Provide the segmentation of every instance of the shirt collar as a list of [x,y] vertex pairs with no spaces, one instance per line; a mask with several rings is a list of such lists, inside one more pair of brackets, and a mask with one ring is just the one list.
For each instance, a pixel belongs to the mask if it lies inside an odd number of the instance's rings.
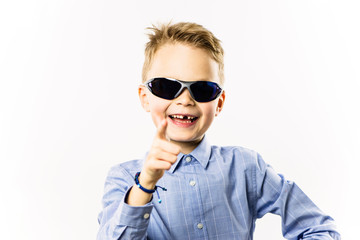
[[176,169],[179,163],[184,156],[188,156],[190,155],[194,157],[202,166],[205,169],[207,166],[210,159],[211,153],[211,146],[205,135],[202,140],[198,146],[189,154],[185,155],[186,154],[180,153],[177,157],[177,161],[173,164],[169,170],[170,173],[173,173]]

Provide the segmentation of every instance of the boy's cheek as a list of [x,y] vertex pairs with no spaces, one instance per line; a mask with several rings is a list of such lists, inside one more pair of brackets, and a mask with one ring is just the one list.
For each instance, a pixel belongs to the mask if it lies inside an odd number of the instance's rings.
[[216,102],[211,102],[209,103],[204,103],[202,107],[202,111],[206,116],[207,117],[214,117],[216,114],[217,110],[217,106]]

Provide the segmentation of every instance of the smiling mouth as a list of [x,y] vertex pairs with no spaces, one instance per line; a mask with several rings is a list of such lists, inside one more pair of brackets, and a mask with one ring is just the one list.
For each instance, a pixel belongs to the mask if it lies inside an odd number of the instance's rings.
[[173,115],[169,115],[169,117],[173,120],[177,122],[186,123],[191,123],[197,120],[199,118],[194,116],[188,115],[183,115],[175,114]]

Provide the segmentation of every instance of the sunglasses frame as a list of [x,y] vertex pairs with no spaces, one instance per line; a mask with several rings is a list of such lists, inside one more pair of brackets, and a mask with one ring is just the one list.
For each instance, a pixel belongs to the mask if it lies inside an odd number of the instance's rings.
[[[219,84],[214,82],[208,81],[184,81],[176,79],[163,77],[154,77],[156,78],[152,78],[146,81],[143,85],[147,87],[151,93],[158,97],[168,100],[172,100],[176,98],[183,92],[184,88],[187,88],[191,96],[195,101],[200,102],[196,100],[193,93],[190,88],[191,85],[198,82],[210,82],[216,85],[218,89],[220,89],[219,93],[211,100],[204,102],[210,102],[216,99],[220,96],[223,91],[223,90],[219,85]],[[172,99],[168,99],[158,96],[155,94],[153,92],[150,86],[149,85],[154,79],[164,79],[180,83],[181,85],[180,89],[178,91]]]

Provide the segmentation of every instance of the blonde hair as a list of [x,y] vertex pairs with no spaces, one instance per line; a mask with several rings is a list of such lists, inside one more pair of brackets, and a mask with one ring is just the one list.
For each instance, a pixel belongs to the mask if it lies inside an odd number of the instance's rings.
[[158,27],[154,25],[146,29],[153,31],[148,34],[149,40],[146,45],[145,52],[145,60],[143,65],[142,74],[142,79],[144,83],[146,81],[147,73],[150,68],[155,54],[158,49],[165,44],[170,43],[181,43],[206,50],[212,58],[218,63],[219,69],[219,74],[220,84],[223,85],[224,81],[224,51],[221,45],[221,41],[215,37],[212,33],[201,25],[195,23],[187,22],[180,22],[172,25],[171,23],[158,25]]

